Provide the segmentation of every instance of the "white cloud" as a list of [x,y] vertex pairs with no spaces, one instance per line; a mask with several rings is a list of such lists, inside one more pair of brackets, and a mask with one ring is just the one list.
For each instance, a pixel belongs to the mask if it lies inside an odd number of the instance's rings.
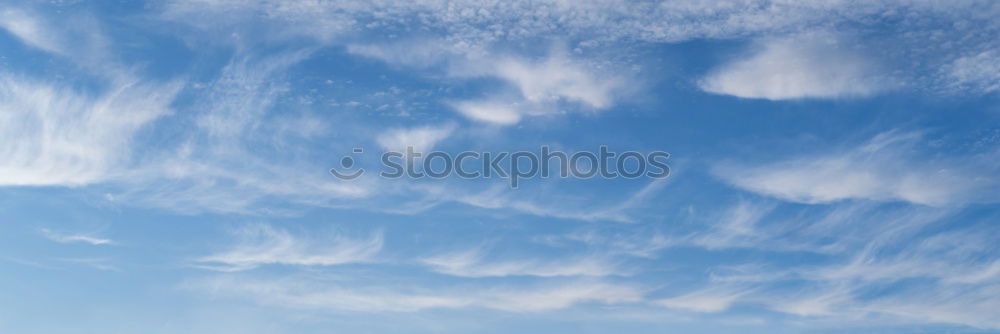
[[996,200],[984,195],[996,186],[997,181],[991,176],[994,169],[987,161],[993,154],[968,158],[956,157],[940,160],[912,156],[912,147],[920,142],[920,134],[889,132],[877,136],[861,146],[841,152],[814,155],[754,166],[739,164],[719,164],[714,169],[714,174],[735,186],[746,190],[790,201],[805,203],[825,203],[850,199],[863,199],[879,201],[902,201],[927,205],[947,205]]
[[704,232],[689,237],[689,242],[707,249],[717,249],[735,247],[751,247],[758,244],[762,241],[761,228],[758,224],[764,217],[773,210],[773,206],[757,205],[746,202],[741,202],[723,212],[716,222]]
[[318,164],[303,148],[315,144],[315,137],[330,129],[323,120],[293,109],[276,112],[278,101],[289,92],[284,72],[309,55],[308,49],[261,57],[237,54],[214,80],[200,85],[193,98],[199,102],[185,114],[197,126],[178,129],[168,127],[175,140],[144,154],[142,162],[115,182],[121,191],[114,194],[117,200],[147,206],[166,208],[185,213],[214,212],[231,212],[265,214],[281,214],[290,212],[288,207],[277,209],[275,202],[334,207],[339,201],[366,197],[372,193],[373,178],[364,177],[347,182],[338,180],[327,173],[330,167]]
[[606,70],[599,72],[593,64],[571,59],[563,52],[556,50],[545,58],[537,61],[515,57],[498,57],[473,60],[453,67],[450,74],[454,76],[463,77],[489,76],[501,79],[517,90],[516,94],[495,92],[492,96],[482,99],[453,102],[452,106],[463,115],[474,120],[500,125],[510,125],[518,123],[524,116],[536,116],[554,114],[578,108],[565,106],[566,102],[575,103],[587,110],[598,110],[610,107],[615,101],[615,95],[621,93],[624,83],[619,74],[610,73]]
[[[385,2],[314,2],[199,0],[172,0],[163,5],[165,16],[210,28],[212,21],[228,24],[237,19],[268,19],[271,23],[289,31],[282,33],[311,36],[326,39],[330,36],[367,28],[379,28],[417,21],[428,30],[445,32],[452,44],[474,46],[497,40],[528,40],[541,37],[560,38],[587,36],[597,41],[627,39],[660,42],[674,42],[700,38],[728,38],[753,34],[793,31],[806,27],[828,26],[844,22],[858,22],[867,18],[883,16],[901,19],[897,24],[907,27],[922,24],[921,16],[940,16],[956,19],[966,15],[962,21],[988,21],[991,17],[974,3],[960,3],[944,6],[919,2],[884,1],[835,3],[821,2],[790,3],[766,0],[725,0],[708,3],[696,1],[665,1],[643,2],[617,1],[565,1],[561,0],[490,2],[466,0],[448,2],[432,1]],[[909,15],[897,11],[901,3],[908,5]]]
[[0,26],[28,45],[61,57],[90,71],[98,77],[101,89],[90,91],[68,84],[33,78],[9,72],[0,73],[0,151],[5,157],[0,164],[0,185],[31,186],[61,185],[78,186],[102,182],[120,175],[131,167],[132,140],[139,131],[171,112],[170,105],[181,88],[180,83],[143,80],[108,56],[108,43],[96,21],[84,15],[67,17],[62,23],[74,28],[63,29],[49,18],[21,9],[0,8]]
[[293,235],[287,231],[262,224],[254,224],[237,231],[241,241],[231,249],[196,259],[200,267],[223,271],[239,271],[253,269],[263,265],[279,264],[309,266],[328,266],[353,263],[371,262],[383,247],[383,240],[381,232],[374,233],[369,239],[353,239],[337,235],[325,237],[305,237]]
[[397,287],[380,287],[367,284],[360,286],[343,286],[298,279],[273,280],[269,281],[231,277],[218,277],[189,284],[194,288],[207,290],[217,294],[249,298],[263,304],[274,306],[327,311],[394,312],[413,312],[430,309],[455,308],[482,308],[513,312],[537,312],[561,309],[588,302],[607,304],[635,303],[641,300],[643,294],[635,288],[604,283],[591,283],[575,281],[536,287],[520,288],[497,287],[471,288],[452,287],[432,290],[420,289],[405,289]]
[[535,259],[511,260],[487,260],[481,250],[476,249],[466,251],[442,254],[422,259],[421,262],[439,273],[463,277],[485,277],[530,276],[549,277],[564,276],[597,276],[622,275],[627,273],[604,258],[596,257],[585,257],[544,261]]
[[0,27],[2,27],[25,43],[34,47],[53,53],[62,54],[67,54],[63,48],[65,44],[58,41],[54,35],[47,31],[43,25],[36,18],[21,10],[8,8],[0,10]]
[[397,128],[388,130],[378,136],[377,141],[384,149],[399,152],[406,152],[408,148],[413,148],[413,152],[426,152],[432,149],[437,143],[451,135],[455,128],[453,124],[439,126],[424,126],[409,128]]
[[[792,2],[767,0],[677,1],[564,1],[560,0],[489,2],[476,1],[328,2],[173,0],[162,4],[163,17],[213,32],[227,43],[269,43],[279,39],[310,37],[322,43],[335,43],[347,37],[382,35],[381,29],[390,28],[394,40],[413,38],[414,42],[402,43],[393,50],[365,45],[351,45],[348,51],[387,59],[396,63],[422,67],[438,62],[443,53],[486,55],[498,44],[522,45],[544,40],[579,40],[572,48],[586,52],[609,46],[617,48],[635,41],[654,43],[672,43],[700,39],[722,39],[766,38],[815,29],[844,31],[862,36],[862,48],[892,62],[900,81],[919,86],[954,83],[948,74],[943,80],[923,74],[937,71],[960,57],[996,47],[995,36],[1000,27],[994,20],[995,8],[976,1],[954,3],[944,6],[931,2],[898,1],[894,0],[861,2]],[[805,51],[787,47],[776,47],[764,52],[755,63],[777,72],[735,67],[730,78],[708,85],[717,91],[740,96],[778,99],[802,97],[824,97],[871,94],[884,86],[862,79],[855,83],[859,62],[849,49],[807,42]],[[762,74],[764,87],[754,88],[745,80],[755,74]],[[784,69],[765,60],[776,58],[786,60],[791,69]],[[263,34],[252,28],[265,23],[270,28]],[[816,81],[816,75],[830,75],[831,82]]]
[[759,297],[762,303],[776,311],[799,316],[842,316],[855,312],[844,308],[854,301],[853,288],[835,285],[832,288],[820,285],[822,287],[810,289],[813,291],[790,293],[790,296],[778,296],[774,298]]
[[[366,205],[352,200],[371,196],[391,187],[376,186],[377,179],[366,176],[348,183],[337,180],[326,173],[329,167],[315,164],[319,159],[300,149],[288,149],[317,144],[302,134],[322,135],[333,127],[322,124],[305,124],[307,130],[288,128],[289,119],[323,123],[322,119],[302,117],[296,110],[282,109],[280,116],[275,110],[289,89],[284,72],[312,54],[308,49],[265,56],[237,53],[214,80],[190,85],[190,97],[196,101],[190,111],[156,119],[164,134],[176,138],[164,147],[144,150],[141,155],[133,155],[129,149],[142,143],[132,143],[131,138],[154,123],[152,119],[118,131],[113,128],[90,129],[105,121],[91,117],[85,118],[95,123],[72,123],[74,127],[91,126],[77,131],[61,131],[62,135],[78,132],[100,139],[72,138],[70,144],[82,146],[77,156],[63,157],[32,148],[16,149],[43,156],[33,164],[23,163],[9,167],[5,176],[17,179],[20,184],[75,185],[110,184],[114,201],[169,209],[183,213],[226,212],[265,214],[285,214],[296,211],[294,207],[275,205],[271,203],[334,207]],[[398,146],[413,144],[429,148],[454,132],[454,125],[389,130],[377,140],[383,145]],[[605,98],[579,95],[579,87],[567,90],[549,84],[525,88],[533,100],[571,99],[585,105],[605,103]],[[570,71],[576,79],[586,68],[574,61],[543,59],[539,62],[508,56],[512,83],[528,80],[517,71],[551,65]],[[160,94],[175,94],[181,85],[172,85],[170,91],[158,91],[158,86],[141,89],[123,84],[120,94],[107,97],[161,103],[164,109],[159,115],[169,114],[165,106],[173,102],[172,95],[159,100]],[[30,96],[35,103],[71,98],[65,105],[78,108],[88,105],[112,104],[101,99],[55,91],[45,96]],[[519,120],[523,112],[534,114],[551,112],[549,103],[533,102],[521,96],[521,89],[515,89],[516,100],[529,107],[492,120],[503,123]],[[576,217],[580,215],[518,201],[519,210],[534,214]],[[593,214],[586,219],[623,219],[619,211]],[[27,146],[32,141],[7,140],[8,146]],[[126,121],[140,113],[110,119],[110,124]],[[404,192],[423,191],[402,186],[393,189]],[[46,92],[29,86],[24,92]],[[175,126],[185,122],[193,122],[194,127]],[[145,107],[129,105],[128,109],[141,110]],[[455,196],[446,196],[448,200],[466,200]],[[386,206],[373,204],[371,208],[381,210]],[[13,128],[16,121],[3,123]],[[62,161],[76,158],[84,162]],[[56,108],[63,112],[73,108]],[[17,106],[21,113],[28,109]]]
[[416,68],[425,68],[437,65],[461,54],[455,45],[445,43],[437,39],[414,39],[393,43],[375,44],[353,44],[347,45],[347,51],[351,53],[381,60],[390,64],[399,65]]
[[62,233],[43,228],[39,230],[42,234],[42,235],[50,240],[60,243],[84,243],[92,245],[109,245],[115,243],[109,239],[87,234],[75,233]]
[[110,259],[104,258],[67,258],[63,259],[58,259],[62,262],[74,264],[84,266],[98,270],[107,271],[121,271],[118,267],[114,265]]
[[78,186],[103,181],[122,171],[130,163],[131,140],[139,130],[156,119],[170,112],[169,105],[179,89],[179,85],[131,82],[114,82],[109,90],[95,97],[69,88],[4,74],[0,81],[0,151],[5,157],[0,164],[0,185],[61,185]]
[[134,75],[129,68],[118,63],[112,53],[108,52],[113,46],[109,39],[104,35],[101,24],[95,18],[85,14],[69,15],[56,19],[32,10],[0,7],[0,28],[6,30],[27,45],[58,56],[79,66],[96,76],[134,82]]
[[[863,326],[862,319],[875,319],[882,324],[947,323],[995,329],[998,324],[989,316],[980,315],[996,305],[996,280],[1000,275],[1000,265],[995,255],[998,248],[988,237],[997,231],[988,219],[958,227],[954,225],[958,210],[916,206],[905,206],[889,210],[883,205],[859,207],[855,204],[834,204],[835,209],[815,217],[809,210],[796,212],[792,220],[770,217],[756,220],[748,229],[754,237],[752,243],[736,243],[742,247],[752,247],[754,251],[805,252],[826,248],[824,258],[797,264],[779,260],[740,261],[737,265],[716,266],[709,270],[707,285],[692,291],[675,289],[675,297],[653,301],[661,306],[707,313],[725,312],[735,305],[761,306],[779,312],[807,317],[818,322],[849,320]],[[736,216],[747,217],[757,216],[745,214],[757,209],[734,209],[724,217]],[[896,286],[896,288],[872,293],[872,287]],[[946,230],[939,229],[944,225],[952,226]],[[800,247],[787,247],[798,242]],[[832,242],[838,246],[825,247]]]
[[[608,65],[582,59],[573,59],[564,49],[554,48],[547,56],[535,59],[505,54],[462,49],[438,40],[422,40],[418,42],[410,41],[386,44],[352,45],[347,49],[353,53],[375,58],[397,65],[424,68],[443,63],[447,65],[447,75],[454,78],[468,79],[485,77],[498,79],[506,83],[510,91],[500,90],[489,93],[487,97],[475,99],[455,101],[450,103],[459,113],[473,120],[499,125],[510,125],[518,123],[523,117],[553,114],[582,107],[586,110],[599,110],[608,108],[614,104],[616,96],[622,93],[625,83],[622,74],[609,69]],[[566,103],[578,105],[570,108]]]
[[718,312],[723,311],[729,308],[743,296],[750,292],[748,291],[729,291],[721,289],[711,289],[699,290],[679,296],[667,298],[655,301],[658,305],[670,308],[687,310],[698,312]]
[[767,39],[754,46],[752,53],[745,58],[738,58],[715,69],[698,83],[707,92],[747,98],[760,98],[774,100],[805,98],[832,98],[870,95],[886,88],[888,82],[881,78],[874,66],[846,42],[825,34],[804,34],[786,38]]
[[474,192],[465,191],[457,193],[439,189],[432,191],[438,196],[437,201],[452,201],[481,208],[496,209],[507,209],[542,217],[548,217],[589,221],[603,221],[634,222],[627,212],[646,200],[648,194],[663,185],[663,179],[652,181],[637,192],[615,204],[610,206],[595,206],[587,202],[567,199],[560,201],[553,198],[554,194],[548,192],[526,194],[518,189],[512,189],[505,183],[495,185],[482,191]]
[[478,121],[500,125],[512,125],[518,123],[522,118],[522,114],[518,103],[508,103],[497,101],[480,101],[459,101],[451,104],[453,108],[467,118]]
[[672,236],[668,236],[658,231],[631,230],[627,233],[615,232],[615,229],[605,230],[590,228],[566,234],[537,236],[533,241],[553,247],[565,248],[566,247],[583,246],[589,249],[595,249],[597,253],[609,256],[619,256],[623,255],[651,259],[656,259],[660,250],[679,245],[685,240]]
[[1000,327],[1000,321],[996,316],[996,309],[1000,308],[997,296],[1000,296],[1000,287],[994,284],[969,287],[948,289],[922,289],[874,301],[861,307],[868,310],[889,314],[912,321],[959,324],[981,328],[995,329]]
[[[995,249],[985,235],[989,235],[991,228],[976,226],[923,236],[919,234],[929,223],[916,220],[922,218],[934,222],[938,217],[928,218],[924,216],[917,218],[910,218],[908,222],[888,221],[896,226],[882,229],[870,229],[869,233],[873,234],[868,243],[859,249],[843,262],[801,271],[799,275],[808,279],[824,281],[881,282],[893,282],[911,278],[934,278],[944,285],[968,285],[989,284],[1000,275],[1000,262],[989,255]],[[905,242],[908,246],[897,250],[892,248],[898,243]]]
[[975,54],[961,57],[953,61],[952,63],[942,67],[945,77],[949,79],[952,87],[957,90],[971,92],[991,93],[1000,92],[1000,50],[987,50]]
[[571,60],[561,52],[556,52],[546,59],[536,62],[513,58],[501,59],[496,62],[494,75],[508,82],[517,87],[524,99],[531,102],[536,103],[555,101],[562,99],[579,102],[591,107],[599,109],[608,107],[613,101],[612,93],[620,84],[615,76],[606,74],[599,77],[583,64]]

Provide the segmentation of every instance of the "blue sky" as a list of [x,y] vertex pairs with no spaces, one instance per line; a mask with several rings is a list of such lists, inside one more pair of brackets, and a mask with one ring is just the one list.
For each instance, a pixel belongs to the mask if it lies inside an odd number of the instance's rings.
[[[165,0],[148,2],[12,1],[0,7],[0,332],[23,333],[511,333],[631,333],[1000,332],[1000,107],[1000,3],[988,1],[504,1],[309,1]],[[670,176],[665,179],[528,179],[512,190],[502,178],[386,179],[373,172],[346,182],[327,172],[352,155],[361,169],[378,170],[379,152],[410,146],[422,151],[535,152],[543,145],[568,152],[595,151],[603,144],[616,151],[669,151]]]

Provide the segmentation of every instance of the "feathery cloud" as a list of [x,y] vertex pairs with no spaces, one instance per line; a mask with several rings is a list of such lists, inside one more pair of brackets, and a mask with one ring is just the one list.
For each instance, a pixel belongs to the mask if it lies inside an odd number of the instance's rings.
[[383,238],[381,232],[376,232],[368,239],[353,239],[337,235],[326,238],[314,238],[295,236],[287,231],[263,224],[252,224],[236,232],[240,239],[231,249],[199,258],[195,261],[203,268],[222,271],[242,271],[273,264],[311,266],[326,266],[373,261],[383,246]]
[[879,201],[902,201],[919,204],[941,206],[995,200],[986,195],[997,187],[997,181],[992,176],[996,168],[987,161],[997,153],[991,152],[985,156],[955,157],[940,160],[912,156],[909,149],[921,142],[921,135],[916,133],[888,132],[876,136],[868,142],[849,150],[794,158],[777,162],[753,166],[738,164],[718,164],[713,171],[715,175],[738,188],[794,202],[809,203],[826,203],[851,199],[861,199]]
[[104,238],[88,234],[78,233],[61,233],[45,228],[38,230],[42,235],[48,239],[60,243],[84,243],[92,245],[110,245],[115,243],[110,239]]
[[582,303],[621,304],[639,302],[643,292],[630,286],[574,281],[553,285],[544,285],[536,287],[496,287],[472,289],[457,287],[431,290],[423,289],[407,289],[363,286],[344,286],[299,279],[271,280],[261,280],[227,276],[222,276],[188,283],[191,288],[207,290],[219,295],[247,298],[266,305],[324,311],[389,312],[413,312],[431,309],[483,308],[511,312],[542,312],[567,308]]
[[179,90],[179,85],[141,82],[115,82],[107,92],[94,96],[66,87],[6,74],[0,80],[0,151],[6,157],[0,164],[0,185],[34,186],[39,185],[59,185],[78,186],[104,181],[121,174],[130,163],[131,140],[139,130],[156,119],[170,113],[169,104]]
[[478,249],[442,254],[421,259],[421,263],[429,267],[436,272],[449,275],[464,277],[490,277],[523,276],[553,277],[564,276],[598,276],[623,275],[627,273],[606,259],[599,257],[584,257],[572,259],[563,259],[546,261],[534,259],[512,260],[491,260],[485,259],[486,255]]

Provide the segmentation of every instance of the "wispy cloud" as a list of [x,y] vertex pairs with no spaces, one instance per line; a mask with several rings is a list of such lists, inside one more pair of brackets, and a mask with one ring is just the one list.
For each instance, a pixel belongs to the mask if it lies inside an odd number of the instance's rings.
[[182,87],[178,82],[141,79],[125,67],[120,65],[106,52],[108,45],[98,23],[85,16],[73,16],[67,19],[73,23],[74,29],[64,29],[45,16],[27,10],[0,8],[0,26],[28,45],[50,53],[88,70],[84,77],[95,76],[105,89],[87,90],[62,82],[54,82],[47,78],[33,78],[24,73],[2,72],[0,80],[0,151],[6,158],[0,164],[0,185],[30,186],[49,185],[77,186],[91,184],[118,177],[132,166],[132,140],[140,130],[171,112],[170,105]]
[[[378,58],[392,64],[423,68],[444,62],[446,76],[459,79],[495,78],[507,84],[507,88],[490,92],[484,98],[450,101],[450,105],[463,116],[473,120],[501,126],[515,124],[525,117],[557,114],[567,110],[601,110],[612,106],[624,91],[625,81],[622,72],[611,69],[609,64],[602,64],[573,57],[562,48],[554,48],[544,57],[530,58],[509,54],[463,50],[448,44],[434,41],[418,44],[409,41],[392,44],[352,45],[348,50],[361,55]],[[404,48],[424,51],[400,53],[392,51]],[[576,104],[570,109],[566,104]]]
[[112,260],[107,258],[62,258],[64,259],[59,259],[59,261],[72,264],[80,265],[103,271],[120,271],[120,269],[112,263]]
[[0,126],[3,138],[0,150],[7,158],[0,162],[0,185],[62,185],[75,186],[104,181],[123,172],[124,167],[130,165],[131,138],[144,126],[170,112],[168,106],[179,89],[174,83],[165,85],[131,82],[116,83],[107,93],[94,96],[69,88],[7,74],[0,81],[0,109],[5,110]]
[[95,17],[85,12],[76,12],[71,15],[57,16],[30,8],[0,7],[0,28],[5,30],[30,47],[39,49],[78,66],[89,74],[97,77],[121,81],[136,81],[134,69],[124,65],[118,60],[115,54],[108,51],[115,47],[112,40],[105,35],[101,22]]
[[561,309],[584,303],[618,304],[639,302],[643,296],[641,290],[628,286],[574,281],[534,287],[442,288],[433,290],[380,287],[365,284],[358,286],[344,286],[307,280],[291,279],[270,281],[224,276],[189,283],[188,287],[207,290],[220,295],[247,298],[271,306],[328,311],[391,312],[413,312],[431,309],[482,308],[512,312],[541,312]]
[[56,36],[47,31],[45,26],[38,21],[36,17],[22,10],[9,8],[0,10],[0,27],[2,27],[25,43],[32,46],[52,53],[65,54],[64,45],[61,41],[56,40]]
[[1000,92],[1000,50],[993,49],[979,52],[969,55],[962,56],[954,60],[952,63],[942,67],[942,71],[944,76],[950,84],[951,88],[957,91],[962,92],[993,93]]
[[997,181],[991,176],[996,169],[982,159],[996,153],[938,160],[911,156],[910,148],[922,142],[922,134],[893,131],[881,134],[857,147],[839,152],[819,154],[759,165],[733,164],[718,164],[713,171],[715,175],[737,187],[750,191],[790,201],[805,203],[826,203],[850,199],[862,199],[880,201],[902,201],[927,205],[953,205],[990,200],[984,195],[997,187]]
[[[993,209],[970,204],[997,203],[997,140],[980,143],[987,150],[970,154],[934,149],[926,134],[895,131],[816,153],[716,164],[711,172],[731,188],[690,176],[676,193],[660,193],[670,181],[589,180],[587,186],[546,179],[514,191],[497,180],[382,180],[369,175],[349,183],[330,177],[328,164],[357,143],[375,143],[388,150],[446,148],[580,139],[579,130],[632,129],[633,113],[590,128],[559,123],[564,132],[533,133],[532,121],[555,121],[564,113],[600,113],[624,108],[640,75],[674,72],[674,55],[696,49],[722,49],[745,40],[753,41],[746,53],[714,68],[698,83],[707,93],[775,100],[862,97],[897,88],[886,72],[917,87],[937,84],[978,95],[997,92],[996,7],[985,2],[944,5],[919,2],[792,2],[762,0],[703,2],[518,0],[500,3],[477,1],[377,1],[165,0],[135,9],[135,16],[113,18],[121,45],[103,35],[101,25],[84,14],[54,14],[0,7],[0,30],[11,47],[42,60],[42,71],[12,59],[0,78],[0,186],[63,186],[110,194],[104,199],[192,214],[283,215],[307,207],[311,214],[287,221],[306,221],[328,213],[364,218],[374,210],[377,221],[406,220],[401,234],[320,232],[268,224],[249,224],[188,260],[206,279],[189,281],[196,292],[312,312],[414,312],[432,310],[543,312],[581,307],[638,309],[685,314],[728,312],[737,306],[792,315],[796,325],[814,320],[888,318],[914,323],[941,322],[996,329],[1000,273]],[[420,252],[430,242],[464,240],[497,231],[512,234],[544,233],[545,251],[452,248],[437,254]],[[417,91],[404,102],[426,105],[429,113],[363,113],[349,106],[396,87]],[[54,269],[117,269],[108,256],[50,257]],[[115,245],[102,235],[39,230],[52,242]],[[597,137],[628,144],[674,138],[658,134],[601,134]],[[683,107],[668,119],[715,125],[713,117],[685,117]],[[153,15],[173,22],[147,34],[139,31]],[[122,247],[82,247],[80,252],[122,251]],[[843,35],[800,32],[845,27]],[[164,68],[144,69],[147,53],[156,53],[155,64]],[[692,80],[667,76],[656,87]],[[181,226],[167,238],[198,232]],[[151,79],[186,71],[177,81]],[[707,201],[697,212],[687,202]],[[114,57],[140,59],[127,66]],[[126,258],[146,261],[143,251]],[[355,55],[383,60],[376,65]],[[456,208],[462,215],[437,215]],[[516,142],[497,137],[514,133]],[[450,220],[470,220],[460,228]],[[710,43],[673,43],[709,39]]]
[[[958,75],[928,76],[915,73],[935,72],[951,63],[965,69],[963,58],[997,46],[992,37],[999,27],[991,20],[996,7],[974,0],[942,6],[929,3],[890,0],[861,3],[790,3],[766,0],[745,1],[729,0],[706,3],[661,1],[632,3],[616,1],[589,2],[541,1],[516,1],[500,4],[475,1],[442,2],[321,2],[289,3],[282,1],[236,1],[172,0],[159,7],[167,19],[179,21],[222,36],[235,31],[251,31],[254,21],[262,21],[272,27],[257,42],[264,43],[282,38],[312,38],[321,43],[335,43],[340,38],[392,26],[418,23],[421,29],[413,29],[412,41],[393,46],[351,44],[350,52],[383,58],[395,63],[423,67],[441,62],[441,54],[482,55],[491,53],[496,44],[544,40],[578,40],[571,48],[584,52],[623,42],[673,43],[704,38],[726,40],[753,38],[765,40],[748,62],[738,60],[725,67],[721,77],[704,81],[707,90],[746,97],[775,99],[869,95],[885,88],[882,82],[870,80],[865,58],[853,51],[850,42],[823,41],[823,36],[783,39],[774,37],[798,32],[835,27],[866,37],[861,48],[892,62],[901,78],[921,87],[962,83],[971,84],[970,78],[985,78],[983,87],[989,87],[994,74],[957,70]],[[573,71],[563,71],[538,83],[560,81]],[[226,43],[252,43],[248,38],[225,39]],[[427,38],[427,31],[437,31],[441,38]],[[891,34],[869,33],[889,30]],[[515,70],[507,78],[516,79]],[[955,22],[944,26],[936,22]]]
[[450,104],[453,108],[464,116],[474,120],[499,125],[511,125],[516,124],[521,121],[522,117],[523,108],[518,102],[504,102],[503,99],[494,98],[494,100],[457,101]]
[[[755,305],[784,313],[820,319],[861,319],[876,315],[887,316],[901,323],[938,322],[990,327],[996,324],[987,317],[971,316],[956,310],[986,308],[994,304],[974,295],[995,293],[994,283],[1000,272],[994,255],[997,249],[985,236],[996,229],[984,221],[965,227],[941,231],[940,227],[949,224],[957,217],[954,210],[916,206],[888,209],[883,206],[862,208],[847,204],[836,204],[832,210],[813,217],[814,210],[821,212],[829,209],[821,208],[800,212],[794,219],[782,219],[769,215],[749,214],[760,210],[745,202],[719,218],[753,217],[741,220],[739,235],[753,238],[711,238],[721,242],[703,246],[708,250],[717,250],[721,247],[744,247],[757,252],[769,252],[778,258],[783,251],[798,254],[822,250],[824,257],[801,264],[793,264],[779,260],[761,260],[726,266],[714,266],[703,286],[692,289],[675,289],[672,297],[655,300],[656,304],[669,308],[711,313],[726,312],[736,305]],[[892,286],[899,288],[891,291],[873,292],[873,287]],[[929,300],[945,301],[936,304]],[[718,233],[711,229],[704,233]]]
[[383,239],[380,231],[365,239],[354,239],[335,234],[325,237],[311,237],[297,236],[287,231],[264,224],[251,224],[235,232],[239,240],[231,249],[196,259],[199,267],[222,271],[239,271],[253,269],[260,266],[277,264],[286,265],[315,266],[328,266],[372,261],[382,248]]
[[923,321],[941,323],[963,324],[980,328],[1000,328],[1000,323],[995,316],[995,310],[1000,304],[994,296],[1000,294],[1000,289],[994,284],[963,287],[955,287],[951,289],[927,289],[923,287],[916,287],[907,294],[902,294],[874,301],[866,305],[858,305],[859,308],[888,314],[911,321]]
[[[8,158],[0,163],[0,185],[36,186],[41,185],[72,186],[110,184],[113,197],[118,202],[165,208],[188,213],[211,211],[215,212],[274,213],[281,211],[261,204],[263,199],[280,198],[284,201],[329,205],[333,199],[364,197],[368,192],[363,180],[349,184],[338,183],[323,172],[329,168],[290,158],[279,163],[245,148],[248,142],[275,141],[292,139],[303,141],[303,135],[322,131],[323,125],[303,123],[315,119],[296,115],[266,119],[279,98],[288,91],[281,75],[310,54],[308,48],[267,57],[239,53],[211,82],[186,85],[179,81],[160,82],[143,78],[130,66],[123,65],[106,51],[110,45],[99,24],[84,13],[60,18],[72,22],[72,30],[53,23],[53,19],[30,10],[2,9],[3,27],[30,46],[46,51],[88,70],[82,76],[98,80],[102,89],[81,89],[76,86],[7,72],[0,81],[0,109],[4,110],[0,129],[8,138],[0,143],[0,149]],[[173,140],[157,148],[146,147],[141,154],[134,154],[133,149],[142,145],[137,138],[155,131],[169,134]],[[184,113],[175,114],[172,106],[182,91],[199,103]],[[174,127],[175,122],[189,122],[195,126]],[[288,181],[286,175],[310,175]],[[289,132],[288,124],[301,126]],[[317,173],[303,173],[302,169],[313,169]]]
[[425,126],[409,128],[399,128],[391,129],[378,136],[377,141],[384,149],[399,152],[406,152],[408,147],[413,148],[414,152],[426,152],[433,148],[437,143],[451,135],[455,128],[455,124],[447,124],[439,126]]
[[602,256],[589,256],[565,259],[554,259],[550,260],[532,259],[505,260],[499,259],[486,259],[487,255],[481,249],[471,249],[471,250],[441,254],[421,259],[422,263],[438,273],[463,277],[490,277],[523,276],[555,277],[560,276],[595,276],[626,275],[629,273]]
[[60,243],[84,243],[94,245],[110,245],[115,243],[112,240],[94,235],[79,233],[64,233],[58,232],[45,228],[38,230],[42,235],[48,239]]
[[439,39],[419,38],[413,38],[408,40],[385,43],[355,44],[348,44],[346,48],[350,53],[380,60],[392,65],[422,69],[444,64],[456,57],[460,56],[465,52],[459,45],[448,43]]
[[761,244],[766,237],[762,228],[758,223],[775,208],[770,205],[761,205],[744,202],[740,202],[723,212],[710,227],[703,232],[689,237],[690,243],[709,249],[714,249],[738,247],[750,247]]
[[[534,103],[539,103],[555,101],[562,99],[579,102],[591,107],[599,109],[607,107],[613,102],[613,92],[621,83],[616,76],[604,74],[599,77],[595,68],[588,66],[580,61],[569,58],[565,52],[556,49],[544,59],[538,61],[516,58],[502,58],[491,61],[495,63],[488,74],[501,78],[517,88],[523,98],[527,101]],[[476,74],[476,70],[468,71],[452,69],[453,75],[463,76]]]
[[709,289],[695,291],[682,295],[658,300],[653,303],[669,308],[680,309],[698,312],[716,312],[723,311],[729,308],[742,297],[751,291],[739,290],[730,290],[719,288],[711,288]]
[[[464,77],[486,76],[501,79],[513,88],[515,92],[496,91],[486,98],[451,102],[452,106],[461,114],[473,120],[500,125],[509,125],[518,123],[523,117],[557,114],[566,110],[576,110],[591,111],[605,109],[614,104],[617,95],[622,93],[624,81],[619,73],[610,73],[610,69],[599,70],[597,66],[584,61],[571,59],[563,50],[555,49],[545,58],[538,60],[526,59],[518,57],[490,57],[463,62],[452,67],[449,72],[451,76]],[[578,104],[574,107],[566,108],[565,103]]]
[[[165,208],[187,213],[210,212],[230,212],[268,214],[280,214],[288,211],[274,208],[273,202],[332,206],[336,200],[364,198],[372,192],[370,180],[362,178],[348,183],[339,181],[325,172],[330,169],[304,157],[308,152],[287,148],[290,144],[307,147],[317,140],[308,134],[327,130],[322,121],[301,113],[275,111],[277,103],[288,91],[285,71],[306,57],[310,50],[298,50],[260,57],[243,54],[236,55],[213,80],[200,86],[192,97],[199,102],[190,112],[190,121],[197,126],[172,133],[178,138],[162,149],[145,153],[145,160],[120,178],[121,191],[114,196],[119,200],[146,206]],[[300,128],[289,129],[289,124],[297,124]]]
[[574,200],[556,201],[552,198],[558,194],[542,193],[533,193],[525,195],[523,191],[511,189],[505,184],[497,184],[486,189],[475,191],[448,192],[443,189],[439,189],[433,192],[437,195],[436,203],[448,201],[461,203],[481,208],[514,210],[518,212],[537,216],[588,221],[604,221],[633,222],[632,211],[647,203],[652,195],[661,189],[667,183],[666,179],[658,179],[649,182],[637,190],[626,194],[624,198],[616,203],[602,206],[594,206],[584,201]]
[[619,257],[624,256],[651,259],[656,259],[662,250],[672,247],[687,244],[687,240],[683,237],[669,236],[659,232],[641,231],[635,231],[627,233],[607,231],[589,228],[582,230],[560,235],[547,235],[537,236],[532,240],[538,243],[557,248],[565,248],[584,247],[595,250],[594,252],[611,257]]

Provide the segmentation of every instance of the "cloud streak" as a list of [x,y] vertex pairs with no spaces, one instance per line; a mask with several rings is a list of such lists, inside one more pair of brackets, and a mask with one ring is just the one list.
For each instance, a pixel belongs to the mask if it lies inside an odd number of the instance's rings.
[[295,279],[268,281],[223,276],[189,283],[188,287],[210,291],[218,295],[248,298],[262,304],[282,307],[333,312],[414,312],[433,309],[480,308],[512,312],[542,312],[562,309],[585,303],[597,303],[609,305],[638,302],[643,294],[635,288],[604,283],[573,282],[535,287],[496,287],[475,289],[447,288],[429,291],[357,287],[348,288],[335,285]]
[[230,249],[195,259],[199,267],[221,271],[244,271],[267,265],[318,266],[329,266],[373,261],[383,246],[383,238],[380,231],[365,239],[353,239],[338,235],[334,235],[324,238],[307,238],[294,235],[287,231],[263,224],[255,224],[247,226],[235,232],[240,241]]
[[438,273],[462,277],[491,277],[524,276],[552,277],[567,276],[592,276],[627,275],[627,272],[601,257],[586,257],[571,259],[562,259],[545,261],[536,259],[514,260],[487,260],[484,253],[478,249],[442,254],[421,259],[420,262]]
[[48,239],[60,243],[83,243],[93,245],[111,245],[115,243],[110,239],[100,237],[92,235],[79,233],[61,233],[53,231],[52,230],[43,228],[39,230],[42,235]]
[[996,153],[938,160],[910,156],[908,149],[921,142],[921,133],[888,132],[876,136],[860,146],[840,152],[813,155],[758,165],[749,165],[725,163],[717,165],[713,170],[715,175],[736,187],[749,191],[789,201],[804,203],[827,203],[852,199],[883,201],[901,201],[931,206],[958,205],[992,200],[987,194],[998,185],[991,175],[995,168],[984,160]]

